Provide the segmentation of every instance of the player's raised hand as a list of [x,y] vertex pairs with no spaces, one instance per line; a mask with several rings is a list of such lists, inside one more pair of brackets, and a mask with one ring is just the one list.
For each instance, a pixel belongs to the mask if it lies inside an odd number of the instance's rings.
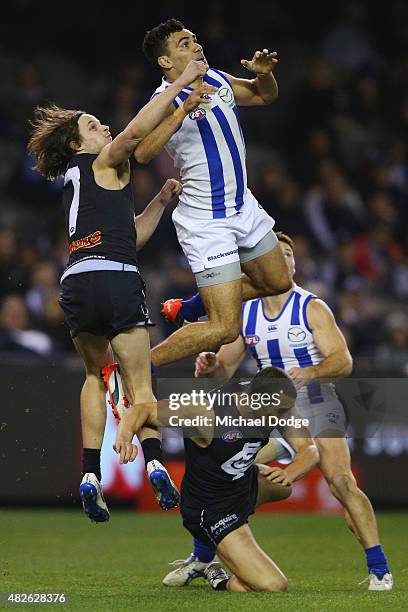
[[208,69],[208,64],[202,60],[190,60],[183,72],[178,78],[176,82],[183,87],[185,87],[189,85],[198,79],[203,77],[206,73]]
[[183,104],[183,111],[187,114],[194,110],[201,104],[208,104],[211,99],[211,95],[215,94],[218,90],[214,87],[207,84],[204,84],[199,87],[193,90],[186,99]]
[[167,206],[170,202],[182,192],[182,184],[178,180],[171,178],[173,179],[167,179],[165,183],[161,189],[159,194],[160,202],[164,205],[162,206]]
[[215,352],[202,352],[197,356],[195,364],[195,374],[194,374],[196,378],[207,375],[214,371],[217,365],[217,358]]
[[253,56],[252,60],[241,59],[241,64],[248,70],[256,74],[269,74],[274,68],[278,62],[277,53],[276,51],[270,53],[267,48],[260,51],[256,51]]

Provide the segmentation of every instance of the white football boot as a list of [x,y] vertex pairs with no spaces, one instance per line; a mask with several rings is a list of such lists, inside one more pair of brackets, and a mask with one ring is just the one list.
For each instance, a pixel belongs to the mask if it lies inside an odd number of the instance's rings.
[[162,581],[165,586],[175,586],[179,587],[186,586],[193,580],[197,578],[205,578],[205,574],[204,571],[209,564],[199,561],[198,558],[192,552],[189,557],[183,560],[179,560],[173,561],[170,565],[178,567],[166,575]]
[[89,517],[91,521],[98,522],[105,522],[109,520],[110,514],[104,499],[102,488],[99,481],[94,473],[86,473],[81,482],[80,489],[80,495],[85,513]]

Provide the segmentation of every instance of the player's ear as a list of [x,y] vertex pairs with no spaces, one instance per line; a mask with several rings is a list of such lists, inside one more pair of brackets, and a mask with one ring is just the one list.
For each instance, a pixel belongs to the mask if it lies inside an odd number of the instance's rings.
[[77,142],[71,140],[68,145],[71,150],[75,152],[79,151],[81,147],[81,145]]
[[163,55],[163,56],[158,57],[157,61],[159,66],[164,70],[168,70],[172,68],[173,66],[173,64],[168,56]]

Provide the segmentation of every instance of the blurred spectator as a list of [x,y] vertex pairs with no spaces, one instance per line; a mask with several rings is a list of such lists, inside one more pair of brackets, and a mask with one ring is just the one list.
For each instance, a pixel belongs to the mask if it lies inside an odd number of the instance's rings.
[[407,316],[400,313],[393,313],[387,318],[386,323],[387,335],[385,339],[380,345],[376,351],[375,356],[375,360],[378,367],[383,369],[385,368],[395,372],[395,376],[401,374],[408,375],[408,320]]
[[19,351],[44,357],[49,355],[53,348],[51,339],[43,332],[30,328],[29,316],[27,307],[23,299],[19,295],[11,294],[4,298],[0,308],[0,350],[9,351]]

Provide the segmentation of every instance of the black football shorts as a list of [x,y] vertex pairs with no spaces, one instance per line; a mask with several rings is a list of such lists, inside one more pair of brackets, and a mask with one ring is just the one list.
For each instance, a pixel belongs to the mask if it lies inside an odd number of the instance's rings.
[[63,281],[60,300],[72,338],[83,332],[106,337],[109,341],[119,333],[137,326],[151,324],[148,311],[145,302],[145,283],[138,272],[101,270],[68,275]]
[[183,519],[183,526],[190,532],[192,536],[208,546],[217,546],[225,536],[247,523],[250,515],[254,513],[255,509],[258,491],[257,474],[257,470],[249,490],[243,491],[237,496],[220,496],[218,501],[214,497],[210,500],[203,500],[200,505],[197,500],[191,499],[182,488],[180,511]]

